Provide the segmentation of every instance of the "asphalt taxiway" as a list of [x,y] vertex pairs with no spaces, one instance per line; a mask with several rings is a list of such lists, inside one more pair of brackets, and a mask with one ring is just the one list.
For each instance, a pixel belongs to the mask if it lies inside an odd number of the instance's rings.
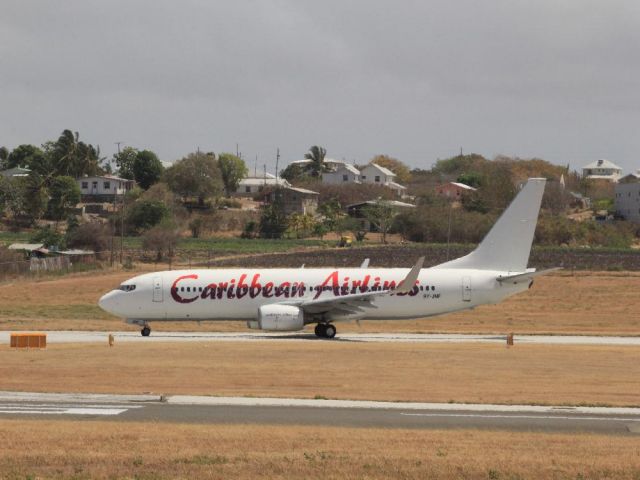
[[[109,334],[113,334],[116,342],[252,342],[282,340],[294,342],[311,341],[425,343],[506,343],[506,336],[495,334],[423,334],[401,333],[339,333],[333,340],[319,339],[312,332],[276,333],[252,332],[171,332],[153,331],[149,337],[142,337],[139,332],[133,331],[111,332],[83,331],[46,331],[48,344],[69,343],[98,343],[107,342]],[[593,345],[640,346],[640,336],[635,336],[543,335],[515,335],[513,341],[517,344]],[[7,331],[0,331],[0,344],[8,344],[11,332]]]
[[586,432],[614,434],[640,434],[640,408],[566,407],[515,405],[444,404],[270,398],[133,395],[41,394],[14,392],[0,392],[0,418],[40,418],[63,417],[78,420],[97,420],[213,424],[314,425],[326,426],[429,429],[450,429],[455,428],[498,429],[517,431]]

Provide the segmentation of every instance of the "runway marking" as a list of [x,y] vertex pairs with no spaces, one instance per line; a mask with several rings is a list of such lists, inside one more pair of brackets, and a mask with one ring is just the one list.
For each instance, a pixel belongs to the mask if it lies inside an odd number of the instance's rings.
[[550,419],[592,421],[610,421],[633,422],[640,422],[640,419],[630,418],[608,417],[596,417],[574,416],[544,415],[508,415],[486,414],[456,414],[434,413],[409,413],[401,412],[400,415],[407,416],[434,417],[464,417],[481,418],[496,419],[500,418],[511,419],[537,419],[546,420]]
[[142,408],[142,406],[116,405],[68,404],[58,404],[54,403],[48,404],[2,403],[0,406],[0,414],[58,415],[96,415],[109,416],[118,415],[125,412],[130,409]]

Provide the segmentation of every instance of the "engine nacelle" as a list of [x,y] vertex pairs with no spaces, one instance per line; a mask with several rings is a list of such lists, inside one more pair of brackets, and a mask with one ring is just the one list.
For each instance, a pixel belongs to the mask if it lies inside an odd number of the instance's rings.
[[299,308],[294,306],[284,305],[265,305],[258,308],[258,320],[257,325],[259,329],[270,331],[297,331],[304,329],[304,312]]

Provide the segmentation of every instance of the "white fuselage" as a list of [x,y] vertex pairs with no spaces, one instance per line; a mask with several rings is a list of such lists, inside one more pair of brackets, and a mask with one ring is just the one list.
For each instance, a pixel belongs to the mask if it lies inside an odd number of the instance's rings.
[[[260,306],[304,299],[335,299],[352,294],[394,289],[410,270],[402,268],[384,269],[373,268],[273,269],[241,269],[167,271],[140,275],[129,280],[100,299],[100,306],[111,313],[138,322],[169,320],[255,320]],[[514,273],[485,270],[431,268],[421,271],[413,289],[409,292],[375,297],[370,306],[361,313],[342,315],[334,313],[320,320],[371,319],[403,319],[427,317],[470,308],[480,305],[497,303],[507,297],[527,289],[529,284],[509,284],[495,280],[501,275]],[[312,323],[320,319],[315,315],[305,315],[305,323]]]

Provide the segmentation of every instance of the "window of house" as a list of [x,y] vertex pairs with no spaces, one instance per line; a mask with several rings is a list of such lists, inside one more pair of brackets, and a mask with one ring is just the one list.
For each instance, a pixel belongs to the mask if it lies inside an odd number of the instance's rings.
[[105,181],[104,183],[103,181],[103,188],[106,190],[110,190],[110,183],[109,181]]
[[93,189],[97,189],[98,183],[97,181],[93,181],[92,183],[92,187]]
[[344,174],[342,177],[343,181],[346,181],[344,182],[348,181],[348,175]]
[[378,183],[380,182],[380,176],[375,176],[375,182]]
[[245,193],[251,193],[251,187],[249,186],[245,186]]
[[81,184],[81,188],[84,189],[88,189],[88,182],[84,181]]
[[363,175],[361,176],[362,180],[366,180],[366,175]]

